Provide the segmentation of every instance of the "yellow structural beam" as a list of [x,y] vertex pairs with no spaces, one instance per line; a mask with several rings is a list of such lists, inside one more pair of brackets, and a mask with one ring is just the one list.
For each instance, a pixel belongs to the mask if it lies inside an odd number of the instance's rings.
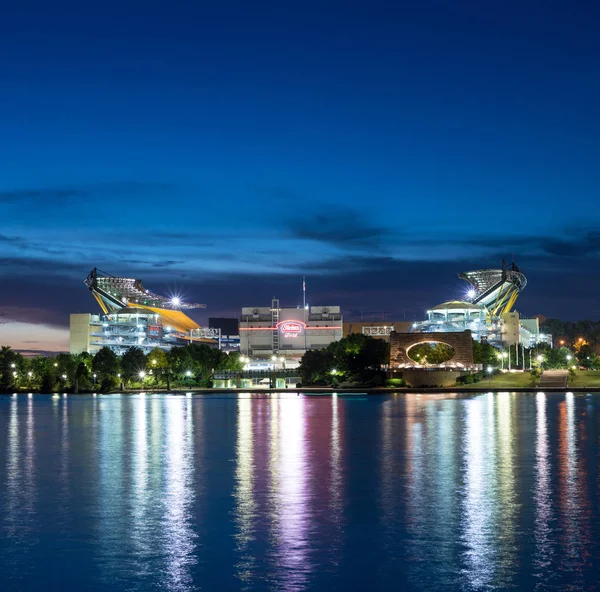
[[159,315],[163,319],[163,323],[172,327],[176,330],[184,333],[188,333],[193,330],[199,329],[200,327],[197,323],[188,317],[187,315],[180,311],[165,309],[132,303],[128,305],[132,308],[136,308],[145,309]]

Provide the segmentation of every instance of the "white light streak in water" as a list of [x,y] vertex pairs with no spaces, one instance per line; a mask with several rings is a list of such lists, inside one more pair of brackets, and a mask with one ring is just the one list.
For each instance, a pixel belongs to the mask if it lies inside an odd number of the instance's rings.
[[148,436],[147,401],[145,397],[131,399],[131,408],[133,416],[132,454],[132,461],[131,465],[132,475],[131,499],[130,504],[132,517],[131,538],[136,556],[144,558],[151,554],[153,543],[148,525],[152,519],[149,515],[149,507],[153,502],[148,483]]
[[494,508],[495,522],[495,541],[503,541],[497,544],[497,548],[495,564],[496,568],[494,583],[497,587],[504,588],[509,587],[518,568],[516,537],[516,524],[518,504],[515,483],[514,452],[514,442],[515,436],[513,428],[512,404],[514,395],[507,393],[498,393],[497,398],[497,456],[496,460],[497,466],[496,474],[498,497],[495,498]]
[[70,504],[69,496],[70,492],[69,487],[70,483],[69,474],[69,426],[68,401],[64,400],[60,406],[60,437],[59,460],[59,471],[58,478],[60,485],[60,501],[58,505],[58,510],[60,514],[63,529],[68,529],[68,519]]
[[25,502],[25,506],[24,510],[30,515],[34,512],[36,494],[35,473],[35,461],[36,457],[35,440],[34,403],[32,399],[27,399],[26,437],[24,455],[24,479],[22,495]]
[[330,468],[331,472],[330,481],[330,498],[331,510],[335,518],[335,524],[340,524],[340,521],[343,507],[342,492],[341,442],[338,400],[337,396],[331,396],[332,411],[331,424],[331,435]]
[[568,579],[573,582],[573,589],[583,589],[583,581],[581,581],[581,566],[584,560],[583,537],[581,518],[581,502],[578,482],[577,465],[577,453],[575,419],[575,399],[573,393],[569,392],[565,394],[565,401],[560,410],[559,441],[560,475],[561,493],[560,491],[561,504],[562,540],[563,550],[561,554],[561,571],[566,572]]
[[[423,500],[426,493],[424,489],[424,474],[425,470],[424,463],[423,405],[420,399],[410,397],[406,402],[406,419],[403,446],[405,453],[407,488],[406,494],[407,512],[407,527],[410,533],[410,539],[414,541],[422,541],[425,533],[428,509],[423,505]],[[410,554],[419,554],[419,549],[411,548]],[[425,407],[430,404],[426,402]]]
[[394,421],[393,414],[394,408],[398,408],[398,400],[394,398],[385,401],[381,406],[381,451],[379,455],[381,462],[380,470],[381,480],[381,509],[383,516],[383,522],[386,538],[386,548],[390,548],[395,536],[395,526],[399,519],[399,514],[395,509],[398,505],[396,497],[395,485],[398,483],[398,479],[394,478],[396,469],[394,461]]
[[277,523],[278,557],[278,570],[282,575],[284,580],[283,589],[292,590],[303,588],[310,574],[311,568],[308,558],[311,543],[308,532],[309,524],[308,493],[306,479],[307,471],[305,421],[304,396],[296,399],[282,399],[279,410],[280,426],[280,439],[277,506],[278,519]]
[[[463,540],[466,547],[465,557],[466,569],[465,576],[473,590],[486,589],[491,585],[494,573],[495,552],[492,542],[493,534],[490,530],[495,501],[490,497],[490,470],[493,470],[493,455],[487,450],[490,438],[494,436],[489,416],[485,424],[486,415],[491,413],[490,408],[493,403],[493,395],[486,401],[480,398],[466,401],[466,418],[463,455],[465,470],[465,488],[463,500],[464,521]],[[488,439],[486,444],[486,434]]]
[[18,403],[16,399],[12,399],[10,405],[7,443],[6,466],[6,476],[7,482],[5,504],[6,511],[3,517],[6,527],[5,531],[8,537],[17,537],[16,527],[19,517],[19,502],[21,494],[21,475],[19,463],[20,455],[19,427],[18,412]]
[[536,452],[534,497],[535,503],[535,550],[534,561],[535,575],[538,579],[534,589],[543,589],[547,586],[549,574],[547,570],[551,564],[553,555],[550,540],[552,530],[549,524],[553,517],[550,456],[548,438],[548,430],[546,412],[547,399],[545,393],[537,393],[536,398]]
[[187,416],[190,412],[185,404],[187,400],[173,397],[164,399],[166,414],[166,444],[165,489],[164,544],[167,557],[166,576],[168,590],[193,590],[193,582],[190,570],[196,562],[195,551],[195,536],[192,524],[191,507],[193,500],[193,436]]
[[237,400],[237,425],[235,489],[234,494],[236,505],[235,515],[237,552],[240,559],[235,568],[236,576],[244,582],[249,581],[254,573],[255,559],[249,551],[249,547],[254,538],[254,533],[256,513],[256,503],[254,497],[254,432],[252,410],[253,412],[253,402],[251,398],[240,396]]

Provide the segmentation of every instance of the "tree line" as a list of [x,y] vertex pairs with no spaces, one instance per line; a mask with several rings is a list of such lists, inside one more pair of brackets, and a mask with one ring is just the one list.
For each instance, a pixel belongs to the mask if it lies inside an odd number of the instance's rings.
[[181,347],[175,347],[168,351],[157,348],[146,354],[139,348],[131,347],[121,357],[106,346],[93,355],[88,353],[74,354],[60,353],[55,356],[45,356],[25,357],[5,345],[0,350],[0,391],[8,392],[21,389],[29,389],[41,392],[107,392],[121,388],[149,388],[195,386],[209,386],[216,371],[241,371],[243,367],[238,353],[228,354],[203,344],[191,344]]

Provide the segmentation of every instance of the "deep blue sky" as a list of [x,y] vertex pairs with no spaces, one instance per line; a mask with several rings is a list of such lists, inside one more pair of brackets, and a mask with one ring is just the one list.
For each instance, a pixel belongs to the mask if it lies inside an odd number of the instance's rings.
[[[344,305],[347,317],[378,311],[397,319],[421,318],[426,307],[465,293],[458,271],[498,265],[501,257],[514,258],[530,280],[517,305],[523,314],[541,313],[567,319],[600,318],[598,267],[599,254],[600,56],[597,2],[510,1],[502,2],[408,2],[223,3],[217,2],[16,2],[3,7],[0,28],[0,313],[11,323],[0,325],[0,342],[31,334],[15,322],[42,322],[65,329],[69,312],[95,311],[95,303],[81,282],[94,265],[111,273],[142,277],[151,290],[181,290],[187,299],[208,303],[207,315],[235,315],[242,305],[266,304],[274,294],[292,305],[301,299],[301,275],[306,274],[310,302]],[[45,347],[33,334],[29,348]],[[65,333],[57,330],[55,344],[64,344]]]

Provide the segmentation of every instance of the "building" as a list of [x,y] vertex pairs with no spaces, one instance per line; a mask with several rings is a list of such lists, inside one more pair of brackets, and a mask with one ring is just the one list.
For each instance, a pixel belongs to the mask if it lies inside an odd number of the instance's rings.
[[526,278],[514,263],[509,266],[503,260],[501,269],[485,269],[460,273],[459,277],[466,280],[470,285],[463,299],[444,302],[427,311],[427,319],[413,324],[410,332],[426,333],[471,331],[474,339],[487,342],[499,348],[520,344],[528,348],[542,342],[551,343],[551,337],[540,333],[538,319],[521,319],[519,313],[512,310],[518,296],[527,284]]
[[343,328],[340,306],[281,307],[278,299],[273,299],[270,307],[243,307],[239,324],[240,338],[240,350],[243,355],[248,357],[250,366],[256,365],[257,368],[267,365],[274,367],[295,367],[306,351],[325,348],[331,343],[342,339]]
[[240,352],[239,322],[237,318],[223,318],[209,317],[208,322],[209,329],[218,330],[220,335],[220,349],[226,352]]
[[175,345],[184,345],[188,343],[201,343],[216,347],[219,343],[219,330],[203,328],[183,312],[182,309],[204,308],[204,305],[183,302],[177,297],[164,297],[153,293],[143,287],[141,280],[111,276],[94,268],[84,281],[102,310],[102,314],[72,314],[70,321],[70,353],[80,353],[84,351],[94,353],[106,345],[121,355],[128,347],[139,347],[147,353],[156,347],[163,349],[169,349]]
[[161,316],[148,310],[131,307],[125,307],[108,315],[98,314],[71,314],[70,319],[70,352],[74,354],[85,352],[94,354],[104,347],[108,347],[121,356],[129,347],[137,347],[141,349],[147,354],[156,348],[167,350],[174,346],[183,346],[191,342],[202,343],[215,347],[219,336],[202,329],[194,332],[191,341],[189,336],[183,334],[170,325],[165,325]]
[[389,336],[391,332],[405,333],[410,330],[412,323],[407,321],[385,321],[352,321],[343,323],[343,338],[351,334],[359,333],[378,338],[382,338],[389,341]]

